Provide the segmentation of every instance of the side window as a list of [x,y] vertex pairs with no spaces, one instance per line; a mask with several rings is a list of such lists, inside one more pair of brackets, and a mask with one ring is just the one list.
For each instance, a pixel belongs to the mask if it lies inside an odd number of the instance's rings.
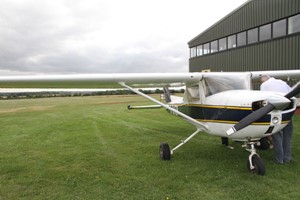
[[242,46],[246,45],[246,32],[240,32],[242,33],[238,33],[237,36],[237,46]]
[[300,14],[297,15],[292,17],[291,16],[288,20],[288,33],[290,34],[298,32],[300,32]]
[[228,43],[228,49],[235,48],[237,46],[236,39],[236,35],[232,35],[227,37]]
[[204,54],[209,54],[210,52],[210,43],[206,43],[205,45],[204,43],[204,47],[203,54],[206,55]]
[[226,38],[221,38],[223,39],[219,39],[219,51],[222,51],[227,49],[227,47]]
[[216,40],[212,42],[211,43],[211,53],[218,52],[218,41]]
[[190,101],[198,101],[200,99],[199,86],[197,83],[196,85],[194,85],[187,87],[188,99]]
[[255,29],[248,30],[248,44],[250,44],[258,42],[258,28],[253,28]]
[[259,27],[259,40],[262,41],[268,40],[271,39],[271,24],[269,24]]
[[202,56],[203,54],[203,50],[202,45],[198,46],[197,47],[197,56]]
[[286,35],[286,19],[284,19],[273,23],[273,38],[284,36]]
[[268,41],[269,40],[283,37],[292,34],[296,34],[300,33],[300,15],[298,12],[296,15],[290,16],[276,21],[270,22],[267,24],[259,25],[255,27],[251,27],[251,29],[245,30],[243,32],[239,32],[228,36],[223,36],[220,38],[211,38],[211,41],[206,41],[206,43],[202,43],[197,46],[190,48],[190,56],[191,58],[213,53],[229,50],[233,48],[239,47],[243,47],[247,45],[251,45],[260,42]]
[[190,49],[190,56],[191,58],[196,57],[197,53],[196,55],[196,47],[194,47]]

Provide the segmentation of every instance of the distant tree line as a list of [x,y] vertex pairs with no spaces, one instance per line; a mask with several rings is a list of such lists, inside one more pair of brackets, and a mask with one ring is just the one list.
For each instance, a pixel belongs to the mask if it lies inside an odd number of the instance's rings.
[[[135,93],[129,90],[123,89],[119,89],[121,90],[109,90],[105,91],[89,92],[83,92],[85,91],[79,92],[71,92],[65,91],[67,92],[27,92],[7,93],[0,93],[0,99],[14,99],[35,98],[39,98],[60,97],[64,97],[85,96],[91,96],[112,95],[130,95],[135,94]],[[160,89],[152,90],[142,89],[138,90],[146,94],[162,94],[164,90]],[[183,93],[185,89],[180,89],[182,90],[170,90],[170,93]]]

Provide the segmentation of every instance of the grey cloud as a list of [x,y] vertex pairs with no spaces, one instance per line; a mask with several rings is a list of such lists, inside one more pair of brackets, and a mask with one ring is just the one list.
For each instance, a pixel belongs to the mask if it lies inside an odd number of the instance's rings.
[[[189,34],[185,32],[192,28],[189,23],[191,18],[184,18],[187,14],[182,10],[192,9],[188,3],[174,3],[178,8],[172,8],[166,17],[165,6],[169,7],[168,2],[161,3],[157,13],[147,10],[144,20],[139,19],[144,14],[142,9],[149,9],[139,1],[130,1],[126,2],[109,0],[91,0],[87,1],[77,0],[0,0],[0,73],[15,71],[26,73],[108,73],[131,72],[188,72],[188,51],[187,41],[198,33]],[[136,7],[133,13],[123,10],[132,8],[137,2],[142,7]],[[115,10],[118,3],[128,7]],[[129,17],[124,20],[118,20],[123,18],[128,13]],[[154,6],[159,0],[151,2]],[[123,15],[117,16],[121,10]],[[180,18],[175,18],[181,13]],[[152,9],[157,8],[152,5]],[[198,13],[190,11],[188,13]]]
[[170,52],[170,56],[166,56],[165,52],[153,52],[138,54],[128,54],[124,52],[120,51],[112,55],[104,49],[98,49],[82,54],[75,51],[58,54],[49,55],[41,58],[38,63],[29,63],[28,70],[35,70],[38,72],[48,72],[71,73],[113,73],[134,72],[138,72],[142,73],[147,72],[163,72],[186,71],[187,67],[187,63],[186,58],[182,56],[182,52]]

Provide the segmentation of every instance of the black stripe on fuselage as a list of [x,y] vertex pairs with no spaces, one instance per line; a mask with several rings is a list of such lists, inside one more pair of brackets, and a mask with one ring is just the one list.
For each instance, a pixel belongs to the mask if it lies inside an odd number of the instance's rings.
[[[234,124],[238,122],[245,117],[253,112],[251,107],[226,106],[221,106],[201,105],[188,104],[190,105],[183,105],[178,108],[179,110],[180,111],[188,115],[197,120],[205,122],[227,123],[231,123]],[[270,120],[271,116],[267,115],[262,118],[258,120],[254,123],[252,124],[260,124],[264,125],[266,124],[270,124]],[[287,123],[292,117],[294,112],[290,112],[282,115],[282,123]]]

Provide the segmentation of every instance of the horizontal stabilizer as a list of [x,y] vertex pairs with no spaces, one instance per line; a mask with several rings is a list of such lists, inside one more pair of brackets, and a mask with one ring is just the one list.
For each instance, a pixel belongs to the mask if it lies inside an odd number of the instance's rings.
[[128,105],[128,107],[126,108],[131,109],[149,109],[158,108],[162,108],[162,106],[158,105],[154,105],[140,106],[134,106]]

